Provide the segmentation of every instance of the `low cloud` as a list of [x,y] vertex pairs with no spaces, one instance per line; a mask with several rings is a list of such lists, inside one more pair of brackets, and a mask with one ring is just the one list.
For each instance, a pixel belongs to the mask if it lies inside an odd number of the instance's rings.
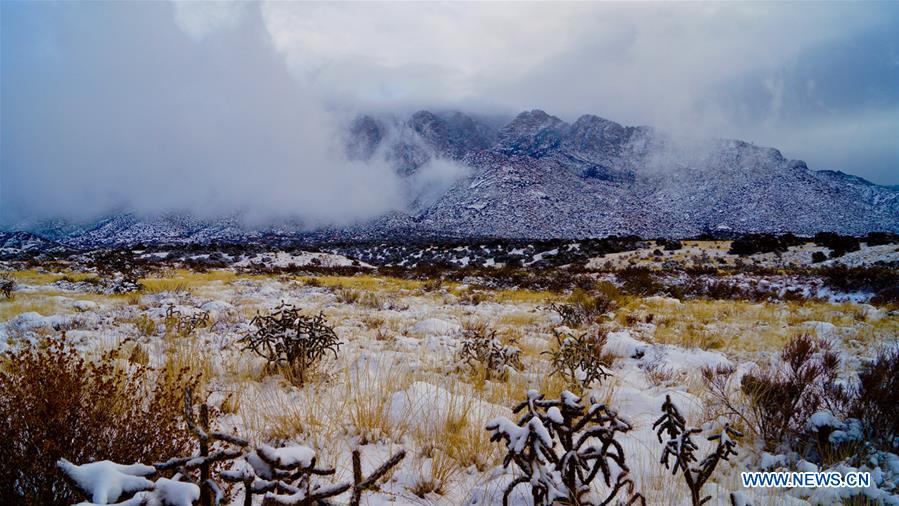
[[485,114],[510,114],[537,107],[570,121],[584,113],[594,113],[627,124],[651,124],[678,135],[740,138],[782,149],[787,157],[806,159],[813,168],[839,169],[895,185],[899,130],[899,8],[890,4],[816,4],[396,3],[180,2],[2,3],[2,170],[0,184],[1,221],[60,216],[86,219],[118,208],[150,213],[184,209],[206,216],[239,211],[255,219],[295,217],[312,224],[349,222],[407,206],[409,185],[431,202],[466,170],[438,159],[412,180],[401,180],[381,157],[365,163],[345,159],[340,130],[358,111],[402,114],[419,108],[458,109]]

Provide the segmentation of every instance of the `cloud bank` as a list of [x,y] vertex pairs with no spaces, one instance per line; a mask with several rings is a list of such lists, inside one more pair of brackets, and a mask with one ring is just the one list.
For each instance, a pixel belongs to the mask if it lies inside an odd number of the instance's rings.
[[[344,158],[337,131],[357,111],[402,113],[426,107],[510,115],[524,109],[541,108],[568,120],[590,112],[627,124],[650,124],[678,134],[739,138],[781,148],[788,157],[806,159],[811,167],[845,170],[887,185],[899,182],[899,5],[893,4],[798,4],[412,3],[164,2],[2,3],[2,151],[0,155],[0,208],[3,221],[56,216],[87,218],[118,208],[147,212],[181,209],[211,215],[240,210],[261,217],[301,217],[311,223],[342,223],[404,207],[404,185],[386,164],[352,162]],[[464,172],[440,162],[413,183],[431,195]]]

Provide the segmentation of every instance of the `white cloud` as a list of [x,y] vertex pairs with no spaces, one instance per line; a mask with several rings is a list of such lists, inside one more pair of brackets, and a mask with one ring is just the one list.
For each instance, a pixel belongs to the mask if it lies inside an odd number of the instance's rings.
[[174,18],[179,27],[195,39],[201,40],[215,31],[233,29],[239,25],[251,4],[243,0],[172,0],[174,5]]

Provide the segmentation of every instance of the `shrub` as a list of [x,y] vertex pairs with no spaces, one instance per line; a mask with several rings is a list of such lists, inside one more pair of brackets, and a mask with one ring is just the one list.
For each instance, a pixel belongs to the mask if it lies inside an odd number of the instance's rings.
[[663,288],[654,277],[651,270],[645,267],[630,266],[618,272],[617,276],[622,285],[621,287],[624,292],[632,295],[643,296],[655,295],[663,290]]
[[881,350],[873,360],[863,366],[858,375],[858,380],[854,389],[850,412],[851,416],[861,420],[867,440],[889,451],[894,451],[899,444],[899,373],[899,346],[894,345]]
[[513,346],[503,346],[496,337],[496,331],[487,332],[481,329],[473,328],[467,330],[460,344],[460,348],[456,354],[457,360],[466,364],[475,371],[483,370],[486,379],[505,379],[510,367],[520,369],[522,365],[520,359],[521,350]]
[[245,350],[250,349],[267,360],[270,367],[281,365],[285,365],[298,374],[298,381],[300,385],[304,384],[308,372],[317,365],[326,354],[331,353],[336,359],[341,344],[336,334],[322,314],[312,317],[302,315],[296,306],[281,303],[270,315],[257,314],[251,322],[251,326],[255,326],[256,330],[241,339]]
[[819,263],[824,262],[827,258],[827,257],[824,253],[820,251],[815,251],[812,255],[811,259],[812,263]]
[[874,246],[899,243],[899,235],[888,232],[871,232],[865,236],[864,241],[868,246]]
[[433,278],[435,279],[430,279],[426,281],[422,284],[422,290],[425,292],[434,292],[439,290],[443,287],[443,282],[442,278]]
[[666,239],[662,238],[655,241],[657,245],[663,247],[665,251],[674,251],[682,249],[682,245],[681,241],[674,239]]
[[557,344],[556,348],[542,353],[549,355],[553,373],[561,376],[571,385],[579,384],[585,388],[594,382],[600,382],[611,375],[604,367],[610,364],[609,358],[603,356],[602,351],[607,339],[607,331],[601,327],[595,334],[584,333],[578,336],[555,333]]
[[831,258],[836,258],[842,256],[848,252],[858,251],[860,248],[860,243],[857,238],[850,236],[846,236],[828,232],[819,232],[814,237],[814,241],[816,245],[831,249]]
[[717,442],[715,450],[700,461],[698,467],[691,464],[698,462],[694,452],[699,448],[692,440],[692,435],[701,433],[701,429],[686,427],[685,420],[671,400],[670,395],[666,395],[666,399],[662,406],[662,416],[652,425],[657,431],[658,442],[664,445],[661,463],[675,475],[680,471],[691,493],[692,506],[699,506],[711,500],[711,496],[702,497],[702,488],[712,475],[720,462],[728,460],[731,455],[737,455],[735,439],[743,435],[726,424],[720,432],[709,436],[708,440]]
[[338,302],[346,304],[354,304],[359,300],[361,296],[360,292],[356,290],[340,287],[335,291],[335,295]]
[[8,274],[0,275],[0,293],[7,299],[12,299],[13,295],[13,292],[16,288],[16,284],[15,280],[11,278]]
[[871,303],[899,303],[899,273],[896,269],[884,266],[854,267],[848,267],[841,264],[818,269],[825,284],[832,289],[846,292],[855,291],[865,291],[875,293]]
[[828,407],[835,411],[840,411],[836,405],[845,397],[835,383],[840,358],[824,342],[801,334],[786,344],[780,356],[782,362],[749,372],[742,378],[741,389],[748,398],[753,427],[764,440],[767,450],[775,450],[783,443],[790,447],[805,429],[805,421],[822,407]]
[[567,303],[551,303],[549,308],[557,313],[561,318],[563,325],[571,327],[579,327],[582,325],[595,322],[601,316],[610,311],[614,308],[614,302],[602,294],[591,295],[584,290],[576,287],[568,298]]
[[111,291],[115,293],[123,293],[140,290],[142,287],[139,280],[147,275],[147,270],[138,260],[130,250],[110,250],[95,252],[91,257],[90,262],[100,276],[106,279]]
[[[645,503],[642,496],[634,492],[622,446],[615,438],[631,430],[631,425],[606,405],[593,403],[587,407],[581,403],[583,399],[565,390],[559,400],[547,400],[535,390],[530,390],[526,400],[513,408],[513,413],[525,412],[517,423],[503,417],[492,420],[486,428],[492,432],[491,441],[504,441],[507,449],[503,467],[514,463],[520,474],[504,490],[503,505],[508,506],[510,496],[516,487],[523,485],[530,487],[533,505],[568,504],[609,504],[623,493],[626,504]],[[602,501],[589,501],[587,497],[592,492],[591,484],[600,473],[607,490]],[[617,475],[610,464],[618,469]]]
[[791,234],[786,234],[779,236],[768,234],[748,234],[732,241],[731,246],[727,253],[742,256],[746,256],[758,253],[782,253],[787,251],[790,246],[797,246],[803,242]]
[[123,462],[152,461],[189,448],[190,435],[179,421],[182,389],[194,381],[182,376],[166,378],[142,364],[118,367],[113,357],[118,356],[118,349],[112,350],[94,362],[87,361],[61,339],[48,338],[36,344],[24,343],[20,351],[7,353],[0,381],[0,504],[73,504],[75,495],[56,468],[56,461],[63,457],[85,462],[108,459]]

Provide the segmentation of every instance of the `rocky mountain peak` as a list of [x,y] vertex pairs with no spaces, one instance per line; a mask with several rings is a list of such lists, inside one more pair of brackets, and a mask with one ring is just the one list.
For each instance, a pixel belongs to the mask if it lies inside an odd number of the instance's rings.
[[369,115],[361,115],[354,119],[349,126],[347,134],[346,150],[349,158],[355,160],[366,160],[370,158],[386,135],[386,126],[384,122]]
[[520,113],[513,121],[499,131],[494,148],[505,154],[524,155],[540,158],[559,148],[567,134],[570,127],[566,122],[541,110],[533,110]]
[[458,111],[453,111],[437,114],[425,110],[414,113],[408,121],[409,127],[419,135],[422,140],[442,156],[454,159],[460,159],[470,152],[489,148],[495,135],[495,131],[486,124]]

